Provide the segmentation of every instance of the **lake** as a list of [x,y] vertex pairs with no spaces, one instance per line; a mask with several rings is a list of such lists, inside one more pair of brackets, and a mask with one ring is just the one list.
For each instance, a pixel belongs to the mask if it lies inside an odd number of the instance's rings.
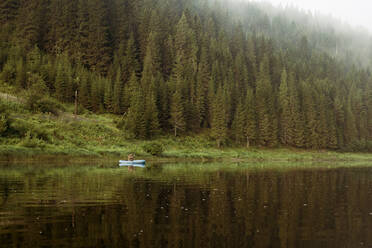
[[372,247],[372,167],[364,166],[349,167],[345,165],[336,167],[329,165],[316,165],[234,164],[213,163],[209,164],[151,164],[145,168],[128,169],[105,164],[77,165],[23,164],[4,165],[0,166],[0,247],[220,247]]

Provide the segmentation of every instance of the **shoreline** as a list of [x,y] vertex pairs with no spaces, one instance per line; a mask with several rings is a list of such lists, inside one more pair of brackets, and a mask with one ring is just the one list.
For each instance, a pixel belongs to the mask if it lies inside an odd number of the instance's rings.
[[[372,153],[342,153],[334,151],[323,151],[305,150],[289,148],[278,148],[274,149],[256,148],[247,149],[241,148],[231,148],[217,149],[218,148],[193,149],[171,148],[166,150],[162,156],[153,156],[149,155],[144,152],[136,152],[136,158],[146,160],[151,163],[191,162],[229,162],[233,163],[254,162],[368,162],[372,163]],[[50,149],[19,148],[9,147],[14,149],[4,149],[4,146],[0,146],[0,164],[24,162],[31,163],[42,162],[65,163],[88,163],[92,162],[99,163],[117,163],[118,160],[126,158],[128,150],[124,149],[121,151],[118,149],[106,149],[102,148],[99,152],[87,149],[76,149],[70,148],[63,151],[58,151]]]

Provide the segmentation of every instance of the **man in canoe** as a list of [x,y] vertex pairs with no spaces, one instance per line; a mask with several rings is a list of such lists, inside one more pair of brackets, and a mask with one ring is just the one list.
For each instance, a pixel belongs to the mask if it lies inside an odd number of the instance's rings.
[[[128,161],[134,161],[135,155],[131,153],[131,154],[128,155]],[[134,166],[128,166],[128,170],[131,171],[133,171],[134,170]]]
[[135,155],[133,154],[129,154],[128,157],[128,161],[134,161]]

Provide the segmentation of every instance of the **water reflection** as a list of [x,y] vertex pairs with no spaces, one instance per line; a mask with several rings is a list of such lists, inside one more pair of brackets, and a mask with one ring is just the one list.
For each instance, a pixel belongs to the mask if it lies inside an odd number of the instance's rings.
[[34,168],[0,169],[0,247],[58,247],[62,246],[83,247],[372,247],[372,242],[372,185],[372,168],[331,169],[253,170],[244,167],[236,170],[204,169],[187,170],[176,166],[166,167],[159,166],[154,169],[138,169],[132,171],[108,168],[76,167],[38,169]]

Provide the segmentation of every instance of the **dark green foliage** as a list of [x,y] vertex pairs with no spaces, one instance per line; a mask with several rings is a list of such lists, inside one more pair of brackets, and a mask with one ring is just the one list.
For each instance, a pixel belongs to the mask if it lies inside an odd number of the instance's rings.
[[146,138],[147,133],[146,126],[145,107],[144,96],[143,91],[138,82],[134,73],[130,81],[131,87],[131,93],[132,95],[129,109],[127,114],[125,118],[125,130],[129,132],[130,136],[137,138]]
[[65,109],[62,104],[59,103],[59,102],[52,98],[47,97],[43,97],[36,102],[35,106],[37,110],[43,113],[50,113],[56,116],[58,116],[60,111],[65,111]]
[[226,141],[227,137],[227,120],[226,99],[224,98],[223,89],[219,88],[215,97],[213,104],[213,108],[211,126],[211,131],[212,137],[216,140],[218,148],[220,148],[222,144]]
[[0,136],[1,136],[5,135],[8,130],[10,124],[9,115],[7,110],[7,106],[1,101],[0,102]]
[[119,68],[117,72],[116,77],[114,83],[113,90],[111,84],[110,86],[105,86],[108,87],[106,91],[110,90],[111,91],[112,89],[112,92],[110,92],[105,93],[110,95],[106,97],[111,97],[112,99],[110,100],[111,104],[112,111],[117,114],[122,114],[124,107],[123,109],[124,104],[122,103],[123,97],[124,87],[124,83],[122,77],[121,69]]
[[160,133],[159,116],[157,107],[156,103],[156,99],[154,95],[155,94],[148,94],[145,100],[146,102],[145,108],[145,112],[146,128],[147,133],[146,136],[147,138],[151,138]]
[[45,146],[45,142],[32,134],[31,133],[29,130],[26,134],[26,135],[22,141],[21,140],[20,145],[29,148],[44,148]]
[[[284,10],[277,10],[278,14],[267,13],[251,3],[234,3],[224,4],[227,11],[222,11],[214,3],[198,0],[173,0],[156,3],[152,1],[106,0],[46,0],[3,0],[0,4],[0,80],[19,91],[25,91],[23,99],[30,111],[57,114],[62,109],[53,98],[68,104],[75,102],[74,92],[78,90],[78,104],[87,110],[99,113],[111,113],[123,116],[118,125],[128,137],[145,139],[172,132],[177,136],[193,133],[206,133],[216,141],[218,146],[234,142],[240,145],[275,146],[279,145],[315,149],[334,149],[367,150],[372,139],[372,80],[370,69],[358,65],[368,65],[369,61],[365,56],[372,47],[364,35],[359,36],[360,41],[331,24],[317,26],[313,17],[307,16],[306,21],[298,17],[287,18]],[[12,131],[12,122],[1,116],[1,130],[7,134]],[[32,133],[29,140],[35,138]]]
[[50,142],[52,138],[49,132],[41,126],[39,126],[34,123],[18,119],[13,119],[10,123],[7,133],[8,136],[23,138],[28,137],[32,138],[36,138],[44,141],[45,142]]
[[275,124],[276,126],[275,119],[274,101],[273,90],[269,70],[269,63],[268,58],[266,55],[260,65],[260,70],[256,90],[256,109],[258,124],[258,144],[262,146],[271,146],[275,145],[277,141],[276,131]]
[[6,115],[2,113],[0,115],[0,134],[1,136],[7,131],[8,127],[9,123],[8,125],[8,119]]
[[232,125],[234,133],[236,143],[241,144],[246,141],[246,137],[245,133],[247,124],[246,117],[247,119],[246,111],[249,109],[244,109],[244,104],[241,102],[240,102],[237,107],[234,120]]
[[184,131],[186,125],[184,117],[184,109],[182,100],[180,92],[178,90],[173,94],[171,104],[171,123],[173,127],[175,136],[177,136],[179,130],[180,131]]
[[257,136],[257,125],[255,107],[255,101],[254,97],[253,90],[249,87],[247,91],[245,103],[246,124],[245,128],[246,146],[248,147],[251,145],[256,143],[257,139],[256,134]]
[[17,15],[17,11],[19,7],[20,1],[21,0],[3,0],[0,4],[0,22],[1,24],[5,24],[8,22],[12,21]]
[[154,156],[160,156],[164,151],[164,147],[161,143],[155,142],[152,142],[148,143],[143,146],[143,150],[147,153],[148,153]]
[[32,48],[39,44],[42,40],[43,28],[43,19],[46,12],[46,6],[43,1],[39,0],[32,1],[22,1],[18,11],[17,20],[17,27],[16,31],[17,41],[22,45],[28,48]]

